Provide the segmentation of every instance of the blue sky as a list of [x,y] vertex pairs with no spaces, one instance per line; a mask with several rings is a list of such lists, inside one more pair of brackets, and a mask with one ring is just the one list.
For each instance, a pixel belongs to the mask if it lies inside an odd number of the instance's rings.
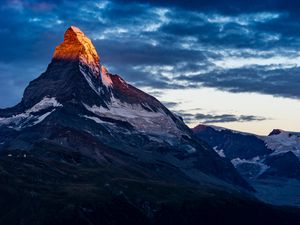
[[174,111],[182,115],[188,124],[193,126],[200,122],[263,134],[267,133],[273,128],[281,128],[289,130],[300,130],[299,110],[300,88],[300,2],[287,0],[221,1],[214,0],[192,1],[173,1],[169,0],[153,1],[130,1],[118,0],[112,1],[18,0],[4,0],[0,7],[0,107],[12,106],[20,100],[24,89],[29,82],[45,70],[51,59],[54,49],[62,40],[64,31],[71,25],[77,26],[91,38],[97,49],[102,63],[106,65],[110,72],[119,74],[129,82],[149,92],[165,103]]

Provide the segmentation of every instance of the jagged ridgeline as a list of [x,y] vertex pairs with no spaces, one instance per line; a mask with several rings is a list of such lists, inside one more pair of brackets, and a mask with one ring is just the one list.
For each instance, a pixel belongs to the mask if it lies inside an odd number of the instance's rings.
[[[39,77],[30,83],[26,89],[21,103],[15,107],[3,111],[1,117],[1,126],[11,130],[19,134],[23,133],[27,135],[32,132],[33,138],[17,141],[12,134],[3,140],[3,145],[28,151],[39,140],[46,140],[70,148],[76,147],[83,154],[91,157],[95,160],[108,162],[98,149],[88,148],[89,142],[78,143],[74,146],[75,131],[79,135],[86,135],[98,141],[99,150],[104,146],[117,149],[136,158],[143,163],[152,163],[160,165],[170,164],[179,171],[195,181],[203,179],[203,173],[211,175],[223,181],[251,190],[250,186],[240,177],[231,164],[221,159],[216,153],[193,138],[193,134],[180,118],[173,114],[155,98],[128,84],[120,76],[110,74],[100,62],[100,58],[90,39],[76,27],[70,27],[65,33],[63,42],[55,50],[53,58],[46,71]],[[65,134],[59,134],[59,130],[64,130]]]

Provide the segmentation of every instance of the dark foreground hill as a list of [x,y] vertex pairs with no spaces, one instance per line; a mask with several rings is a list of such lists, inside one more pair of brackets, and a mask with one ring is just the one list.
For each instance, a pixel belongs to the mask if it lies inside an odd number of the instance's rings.
[[[30,153],[14,151],[14,155],[8,157],[6,153],[1,155],[0,180],[0,224],[18,225],[23,224],[63,225],[70,224],[74,225],[97,224],[128,224],[133,225],[148,224],[177,225],[196,224],[228,224],[233,225],[246,224],[273,224],[300,224],[299,210],[292,208],[276,207],[262,203],[242,193],[213,185],[202,183],[187,182],[183,177],[176,177],[176,182],[170,173],[165,171],[158,173],[150,167],[145,167],[137,164],[135,159],[130,156],[122,156],[126,162],[100,165],[87,157],[75,152],[47,142],[36,143]],[[120,152],[112,153],[117,156]],[[44,152],[41,157],[40,151]]]

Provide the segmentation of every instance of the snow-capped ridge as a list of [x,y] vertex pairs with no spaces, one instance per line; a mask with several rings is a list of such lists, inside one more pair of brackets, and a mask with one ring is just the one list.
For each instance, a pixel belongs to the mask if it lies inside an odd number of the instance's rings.
[[274,151],[272,154],[277,154],[286,152],[290,151],[294,153],[299,159],[300,157],[300,133],[296,132],[290,132],[282,130],[279,131],[281,132],[273,133],[273,134],[266,137],[265,136],[265,140],[266,146]]
[[182,135],[182,131],[180,131],[173,120],[161,109],[159,109],[156,111],[151,110],[151,107],[147,103],[135,104],[131,104],[123,102],[113,96],[110,99],[110,103],[108,104],[108,108],[103,107],[94,105],[92,106],[83,103],[83,104],[87,110],[98,116],[105,117],[117,120],[129,122],[131,124],[139,131],[154,134],[160,134],[170,136],[179,137]]
[[[14,129],[19,130],[23,128],[33,126],[41,122],[48,116],[53,112],[54,112],[56,108],[64,106],[58,102],[54,97],[44,97],[41,101],[37,103],[32,107],[28,109],[23,113],[21,113],[14,115],[10,117],[4,117],[0,118],[0,126],[6,126]],[[35,115],[40,111],[48,109],[49,107],[51,110],[41,115]]]
[[28,113],[37,112],[41,110],[46,109],[50,107],[60,107],[64,106],[55,99],[57,98],[51,97],[44,97],[41,101],[36,104],[31,108],[25,111],[27,112],[24,113]]

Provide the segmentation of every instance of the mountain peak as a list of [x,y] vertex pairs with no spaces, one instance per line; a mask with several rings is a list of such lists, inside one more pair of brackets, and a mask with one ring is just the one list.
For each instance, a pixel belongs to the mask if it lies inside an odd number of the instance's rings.
[[272,132],[267,136],[277,135],[283,132],[283,130],[279,129],[273,129]]
[[64,40],[60,45],[56,47],[53,57],[53,59],[58,60],[80,61],[82,63],[86,64],[95,68],[99,71],[100,71],[100,58],[93,44],[89,38],[78,28],[74,26],[71,26],[71,27],[67,29],[64,35]]

